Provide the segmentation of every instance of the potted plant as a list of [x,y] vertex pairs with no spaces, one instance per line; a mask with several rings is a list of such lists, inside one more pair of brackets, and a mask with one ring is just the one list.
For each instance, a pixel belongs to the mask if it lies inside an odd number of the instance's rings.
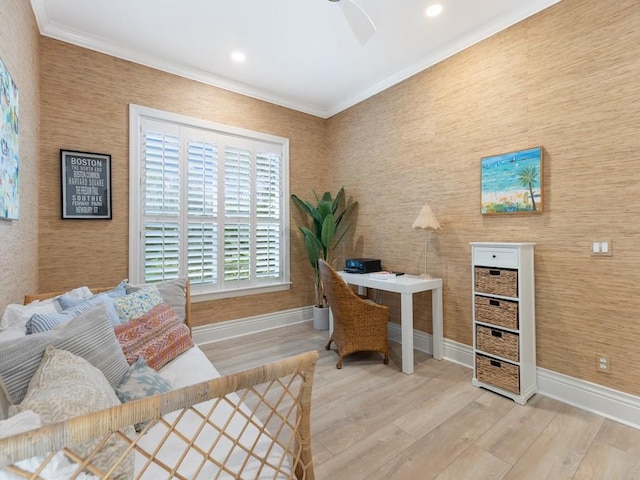
[[[301,211],[309,216],[311,224],[297,226],[303,235],[306,254],[313,271],[315,285],[314,328],[328,330],[328,313],[327,304],[318,268],[318,259],[322,259],[331,264],[333,251],[340,243],[351,226],[347,219],[347,214],[355,208],[358,203],[345,200],[344,188],[340,188],[334,199],[330,192],[326,192],[319,198],[314,190],[315,204],[301,199],[295,194],[290,195],[293,201]],[[317,311],[323,309],[322,313]]]

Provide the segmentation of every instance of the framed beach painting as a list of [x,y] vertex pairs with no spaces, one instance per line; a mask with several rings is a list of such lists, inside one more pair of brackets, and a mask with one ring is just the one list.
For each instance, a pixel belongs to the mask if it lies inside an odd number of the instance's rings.
[[4,63],[0,58],[0,218],[15,220],[19,219],[19,167],[18,116],[18,89]]
[[541,213],[544,207],[543,190],[543,160],[542,147],[535,147],[523,150],[485,157],[481,158],[481,211],[483,215],[529,213]]

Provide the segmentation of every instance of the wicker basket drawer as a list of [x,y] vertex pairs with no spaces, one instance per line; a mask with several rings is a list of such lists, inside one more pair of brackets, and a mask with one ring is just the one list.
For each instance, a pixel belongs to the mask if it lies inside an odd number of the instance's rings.
[[476,330],[476,348],[484,352],[502,357],[519,363],[519,335],[498,329],[489,328],[481,325],[477,325]]
[[518,394],[520,393],[520,389],[519,366],[511,364],[507,362],[495,360],[480,354],[476,354],[476,376],[479,381],[488,384],[493,385],[507,391]]
[[510,297],[518,297],[517,278],[518,272],[515,270],[501,269],[497,268],[475,267],[475,290],[479,292]]
[[509,300],[497,299],[476,295],[475,298],[475,320],[481,322],[489,323],[493,325],[499,326],[516,330],[519,328],[518,315],[518,302]]

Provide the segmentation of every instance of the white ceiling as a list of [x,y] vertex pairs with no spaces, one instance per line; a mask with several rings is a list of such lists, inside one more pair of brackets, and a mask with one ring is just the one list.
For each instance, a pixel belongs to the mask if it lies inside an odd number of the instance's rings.
[[[377,31],[366,43],[360,44],[345,17],[341,4],[323,0],[31,0],[41,34],[57,39],[325,118],[335,114],[531,15],[561,0],[352,0],[366,12],[376,25]],[[428,19],[424,12],[432,3],[440,3],[445,8],[440,16]],[[246,60],[241,65],[232,61],[229,56],[234,49],[246,53]]]

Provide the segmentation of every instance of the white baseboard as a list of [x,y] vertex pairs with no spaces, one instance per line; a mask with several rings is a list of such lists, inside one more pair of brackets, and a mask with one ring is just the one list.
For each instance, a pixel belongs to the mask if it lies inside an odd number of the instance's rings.
[[616,421],[640,430],[640,398],[632,395],[589,382],[538,367],[537,372],[537,380],[539,392],[544,395]]
[[[640,398],[620,391],[538,367],[537,374],[538,393],[546,396],[591,412],[635,428],[640,429]],[[473,348],[467,345],[445,339],[444,344],[444,359],[473,369]],[[418,331],[414,331],[414,348],[432,355],[432,344],[431,335]],[[392,323],[389,328],[391,341],[400,341],[400,326]]]
[[206,344],[245,335],[305,322],[313,320],[313,312],[312,307],[303,307],[267,314],[194,327],[192,330],[193,341],[198,345]]
[[[631,395],[589,382],[538,367],[537,372],[538,393],[635,428],[640,429],[640,397]],[[274,313],[202,326],[193,328],[193,339],[196,344],[204,344],[299,323],[311,321],[313,316],[311,306]],[[473,369],[473,347],[450,340],[444,339],[444,359]],[[432,335],[416,330],[414,334],[414,348],[432,355]],[[389,323],[389,340],[397,342],[401,341],[401,325]]]

